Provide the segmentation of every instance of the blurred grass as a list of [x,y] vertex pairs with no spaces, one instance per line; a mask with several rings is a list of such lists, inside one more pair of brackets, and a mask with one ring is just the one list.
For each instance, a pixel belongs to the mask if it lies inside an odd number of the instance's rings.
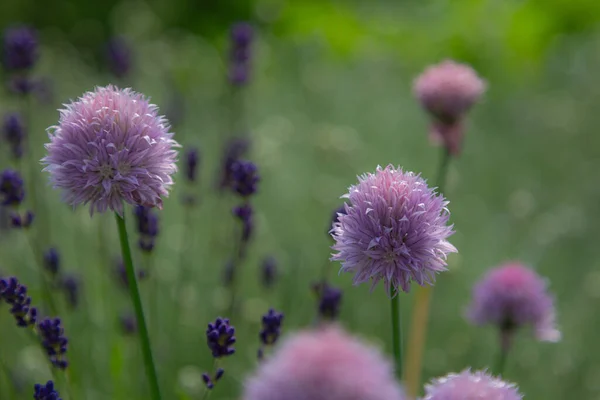
[[[490,364],[496,350],[495,331],[468,326],[462,316],[473,284],[486,269],[508,259],[522,259],[548,278],[555,294],[563,340],[557,344],[538,343],[524,333],[509,357],[506,378],[517,382],[528,399],[598,398],[600,391],[600,350],[594,341],[600,325],[600,276],[597,255],[600,152],[597,71],[600,66],[600,32],[591,15],[596,3],[551,2],[437,1],[426,6],[377,4],[372,7],[308,3],[289,4],[278,11],[264,1],[257,6],[258,17],[272,18],[255,46],[254,78],[245,95],[253,148],[251,157],[260,167],[262,180],[256,202],[258,231],[243,271],[243,311],[234,324],[238,330],[238,353],[224,363],[227,373],[213,398],[236,399],[244,377],[255,365],[260,317],[271,306],[285,309],[285,332],[311,325],[315,306],[309,287],[328,263],[330,239],[325,235],[332,211],[356,175],[393,162],[433,180],[439,153],[427,141],[427,120],[411,96],[411,80],[428,64],[449,56],[472,62],[489,83],[490,90],[471,116],[463,155],[451,164],[446,194],[457,232],[452,241],[460,251],[449,259],[450,271],[441,275],[436,286],[424,373],[426,379],[470,366],[480,369]],[[123,3],[113,22],[136,42],[137,70],[125,84],[148,95],[165,111],[174,89],[183,96],[186,106],[183,122],[175,127],[177,140],[185,147],[199,145],[203,152],[201,187],[195,190],[203,201],[191,217],[192,233],[184,241],[182,195],[188,192],[181,176],[161,215],[161,231],[153,263],[158,284],[142,282],[145,299],[157,298],[159,320],[153,334],[165,398],[196,399],[203,391],[200,374],[212,366],[204,336],[205,324],[226,310],[227,294],[219,283],[233,238],[229,236],[233,199],[217,195],[213,188],[223,138],[230,134],[221,51],[212,42],[177,29],[164,29],[159,16],[142,3]],[[113,261],[119,252],[114,222],[109,214],[90,218],[86,208],[73,211],[59,201],[59,194],[43,183],[47,177],[39,172],[37,185],[49,212],[36,222],[47,223],[51,235],[40,239],[45,246],[56,245],[62,253],[65,268],[82,276],[84,301],[76,312],[62,311],[70,341],[71,379],[76,399],[141,399],[145,389],[141,359],[136,341],[118,332],[118,313],[130,309],[129,300],[112,278]],[[44,128],[57,122],[56,106],[110,80],[86,53],[76,50],[59,30],[43,30],[44,47],[38,74],[53,78],[56,102],[33,109],[34,161],[43,157]],[[346,326],[389,350],[388,303],[381,288],[351,287],[351,276],[331,274],[346,291],[341,319]],[[26,399],[32,384],[50,378],[41,353],[2,308],[0,315],[0,358],[24,378]],[[0,238],[0,269],[17,276],[32,288],[34,302],[40,298],[37,268],[19,231]],[[259,262],[266,254],[274,254],[280,263],[282,276],[274,293],[265,293],[259,284]],[[181,251],[194,277],[175,294]],[[101,253],[97,230],[102,225],[108,241],[109,254]],[[8,96],[1,96],[0,109],[9,111],[17,106]],[[413,295],[402,297],[403,312],[408,316]],[[575,15],[584,21],[577,31],[569,20]],[[0,398],[10,398],[4,385],[0,384]],[[136,236],[128,213],[132,244]],[[8,164],[4,152],[0,165]]]

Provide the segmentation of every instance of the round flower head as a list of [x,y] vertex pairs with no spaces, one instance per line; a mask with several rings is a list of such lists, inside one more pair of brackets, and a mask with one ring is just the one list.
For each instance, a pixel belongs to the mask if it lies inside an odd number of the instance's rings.
[[157,114],[158,109],[143,96],[128,89],[121,90],[111,85],[84,94],[80,99],[68,105],[61,112],[59,124],[49,128],[50,143],[46,144],[47,154],[42,160],[51,176],[53,187],[62,189],[65,201],[74,206],[81,204],[90,204],[90,212],[103,212],[110,209],[123,215],[123,201],[131,204],[162,208],[162,196],[166,196],[173,181],[171,176],[176,170],[176,143],[165,119]]
[[447,254],[458,251],[446,239],[453,234],[452,226],[448,224],[449,214],[444,197],[435,193],[420,176],[410,172],[405,172],[390,165],[385,168],[378,167],[375,174],[366,174],[360,177],[358,184],[350,187],[346,196],[350,201],[345,207],[346,214],[338,213],[338,221],[333,224],[332,235],[336,243],[331,248],[337,251],[331,259],[342,261],[341,271],[354,273],[354,285],[372,280],[373,288],[380,280],[384,281],[388,295],[391,286],[396,290],[409,291],[411,282],[415,280],[419,285],[432,284],[435,279],[435,273],[445,270]]
[[470,66],[447,60],[439,64],[431,66],[424,71],[414,82],[414,93],[424,109],[434,117],[435,121],[431,129],[431,140],[436,143],[443,143],[451,154],[457,155],[460,151],[464,132],[461,121],[466,113],[482,95],[486,88],[485,82],[479,78],[477,74]]
[[491,376],[483,371],[472,372],[468,369],[458,374],[453,373],[441,378],[434,379],[431,384],[426,385],[425,389],[426,393],[422,400],[521,400],[522,398],[514,384],[508,383]]
[[499,327],[502,331],[509,332],[524,325],[530,325],[534,328],[537,338],[544,341],[558,341],[561,335],[555,326],[555,314],[552,296],[548,294],[546,281],[530,269],[518,263],[513,262],[502,265],[489,271],[480,282],[475,285],[473,292],[473,299],[468,311],[468,317],[476,325],[493,324]]
[[401,389],[395,380],[391,364],[375,349],[353,338],[339,328],[330,326],[321,330],[301,332],[287,339],[275,353],[260,366],[256,374],[245,382],[243,400],[398,400],[404,398]]

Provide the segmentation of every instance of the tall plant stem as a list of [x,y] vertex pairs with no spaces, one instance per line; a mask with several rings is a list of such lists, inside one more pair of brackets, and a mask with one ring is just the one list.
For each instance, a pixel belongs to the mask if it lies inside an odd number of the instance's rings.
[[401,314],[399,304],[399,299],[400,295],[399,291],[392,287],[390,287],[390,292],[393,297],[391,299],[391,314],[393,350],[396,373],[399,380],[402,380],[402,369],[403,365],[402,350],[402,333]]
[[[407,352],[406,365],[406,388],[409,399],[416,398],[421,379],[422,370],[423,356],[425,346],[428,326],[430,307],[433,291],[433,286],[419,287],[416,292],[414,309],[413,310],[409,335],[409,344]],[[436,180],[438,193],[442,194],[445,187],[446,178],[451,155],[445,148],[443,148]]]
[[152,400],[160,400],[161,398],[157,374],[153,359],[149,336],[145,320],[142,304],[138,287],[131,254],[124,216],[122,217],[115,213],[121,248],[123,261],[125,265],[128,281],[128,285],[131,299],[134,307],[138,329],[140,344],[143,356],[147,377],[149,381],[151,396]]

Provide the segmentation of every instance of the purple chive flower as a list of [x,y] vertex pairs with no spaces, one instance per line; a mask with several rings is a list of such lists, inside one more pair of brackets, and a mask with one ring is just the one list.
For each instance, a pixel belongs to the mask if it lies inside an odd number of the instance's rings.
[[232,166],[248,152],[250,145],[249,141],[246,139],[231,139],[225,147],[222,159],[222,165],[220,173],[221,174],[220,179],[219,186],[221,190],[231,187],[233,178],[232,173]]
[[10,169],[5,169],[0,176],[0,204],[7,206],[18,206],[23,200],[25,195],[24,184],[23,180],[17,171]]
[[491,400],[520,400],[523,398],[514,384],[503,381],[488,374],[484,371],[478,371],[472,372],[468,369],[458,374],[452,373],[441,378],[434,379],[431,384],[425,385],[425,396],[422,400],[478,400],[482,399]]
[[532,326],[538,340],[554,342],[560,340],[561,333],[555,327],[555,312],[552,298],[548,292],[546,281],[532,270],[517,262],[509,262],[489,271],[480,282],[476,284],[473,290],[473,301],[469,307],[467,315],[471,322],[477,325],[491,324],[497,326],[502,333],[505,347],[509,345],[510,338],[515,330],[525,325]]
[[136,333],[137,331],[137,322],[135,318],[132,314],[128,313],[124,314],[122,314],[119,319],[120,326],[122,331],[125,335],[132,335]]
[[276,343],[281,333],[281,326],[284,317],[283,313],[276,312],[274,309],[270,309],[262,318],[262,329],[260,332],[259,336],[262,344],[266,346],[272,345]]
[[469,110],[477,101],[485,91],[486,84],[470,66],[447,60],[439,64],[431,66],[424,71],[414,82],[414,93],[424,109],[435,119],[430,134],[433,141],[437,143],[443,143],[452,155],[456,155],[460,153],[464,132],[461,121]]
[[254,224],[253,223],[253,207],[248,203],[244,204],[233,209],[233,213],[242,223],[242,242],[247,243],[252,236]]
[[26,70],[32,68],[35,64],[38,58],[38,41],[36,32],[28,26],[16,26],[5,30],[4,34],[3,53],[3,64],[7,70]]
[[354,338],[338,327],[330,326],[322,329],[297,333],[284,341],[270,358],[261,364],[256,373],[245,382],[241,400],[359,400],[405,400],[399,384],[395,380],[392,364],[375,348]]
[[34,397],[33,395],[34,400],[61,400],[59,393],[55,390],[53,381],[49,380],[45,385],[35,384],[34,389]]
[[64,200],[73,206],[90,203],[90,212],[105,212],[108,208],[123,216],[123,201],[130,204],[162,208],[162,196],[168,196],[168,190],[173,183],[171,175],[176,171],[177,144],[173,139],[167,121],[157,114],[158,108],[141,95],[129,89],[122,90],[110,85],[85,94],[77,101],[73,102],[61,111],[59,125],[49,128],[50,143],[46,144],[47,154],[42,161],[54,187],[62,189]]
[[263,260],[261,268],[261,282],[264,287],[268,289],[272,287],[277,277],[277,262],[274,257],[268,256]]
[[80,280],[76,275],[69,274],[62,278],[60,286],[64,291],[67,302],[72,309],[74,309],[78,306],[79,300],[80,284]]
[[68,341],[64,334],[64,330],[60,318],[44,318],[38,325],[38,329],[42,344],[52,364],[57,368],[65,370],[68,365],[68,361],[66,360],[66,356]]
[[3,130],[5,140],[9,143],[14,158],[18,159],[22,157],[23,151],[23,142],[25,134],[25,129],[24,124],[21,117],[18,113],[10,113],[5,115],[4,119]]
[[111,72],[118,78],[122,78],[128,75],[132,66],[132,52],[131,47],[123,37],[114,37],[106,44],[106,56],[107,64]]
[[199,161],[199,157],[200,157],[198,149],[192,148],[187,151],[185,156],[186,162],[185,167],[185,174],[188,182],[192,183],[196,181],[197,175],[197,169]]
[[211,351],[214,358],[219,358],[232,355],[236,351],[233,347],[236,341],[234,327],[230,325],[229,321],[230,320],[218,317],[214,323],[209,323],[206,332],[207,342],[208,346]]
[[375,174],[365,174],[359,178],[359,183],[350,187],[346,196],[350,202],[346,206],[346,215],[339,214],[339,221],[335,223],[332,232],[335,243],[331,248],[338,252],[333,254],[332,260],[342,262],[341,271],[354,273],[354,285],[372,281],[372,288],[382,279],[389,296],[393,296],[396,291],[409,291],[412,280],[420,285],[433,284],[436,272],[445,271],[447,254],[458,251],[446,239],[454,233],[452,225],[448,226],[449,212],[446,207],[448,203],[441,194],[436,194],[420,176],[389,165],[385,168],[378,167]]
[[27,327],[35,324],[37,319],[37,310],[35,307],[31,307],[31,299],[27,294],[27,286],[21,285],[15,277],[0,279],[0,302],[3,301],[11,306],[10,312],[14,317],[19,327]]
[[256,165],[249,161],[244,161],[240,160],[231,165],[232,179],[232,190],[243,197],[248,197],[254,194],[257,190],[257,185],[260,179]]
[[230,62],[229,79],[232,84],[236,86],[242,86],[247,83],[250,71],[251,51],[251,46],[254,35],[254,29],[249,23],[241,22],[233,25],[231,29],[231,39]]
[[140,249],[146,252],[150,252],[153,251],[155,239],[158,234],[158,217],[150,207],[149,207],[139,205],[135,207],[134,212],[137,222],[138,233],[140,234],[139,245]]
[[312,286],[319,299],[318,308],[319,317],[326,320],[335,320],[339,314],[343,294],[341,290],[332,286],[325,282]]
[[60,267],[60,256],[57,249],[52,247],[45,252],[43,256],[45,269],[54,277],[56,276],[59,271]]

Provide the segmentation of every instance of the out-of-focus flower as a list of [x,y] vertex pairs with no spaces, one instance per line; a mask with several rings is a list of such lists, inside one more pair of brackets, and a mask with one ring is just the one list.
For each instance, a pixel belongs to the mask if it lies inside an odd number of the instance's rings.
[[28,210],[23,214],[21,214],[16,211],[11,211],[10,216],[10,223],[13,228],[29,228],[33,221],[35,216],[33,212]]
[[59,393],[55,390],[53,381],[49,380],[45,385],[35,384],[34,389],[34,397],[33,395],[34,400],[61,400]]
[[23,153],[23,143],[25,135],[25,127],[21,117],[18,113],[10,113],[5,115],[4,119],[3,128],[4,137],[7,143],[11,146],[11,150],[14,158],[19,159]]
[[390,165],[385,168],[378,167],[375,174],[365,174],[359,178],[359,183],[350,187],[348,195],[343,196],[349,199],[345,215],[338,214],[338,222],[334,223],[332,233],[335,243],[331,248],[338,252],[333,254],[332,260],[342,262],[341,271],[354,273],[354,281],[356,285],[371,281],[373,287],[382,279],[389,295],[393,296],[396,291],[408,292],[413,281],[420,285],[433,284],[436,272],[445,271],[447,254],[458,251],[446,239],[453,234],[453,227],[448,224],[449,212],[446,207],[448,203],[443,196],[435,193],[420,176],[410,172],[405,172]]
[[173,183],[172,176],[176,170],[177,144],[173,139],[167,121],[157,114],[158,109],[145,98],[129,89],[121,90],[113,86],[106,86],[87,93],[61,111],[59,125],[49,128],[50,143],[46,144],[47,156],[42,159],[44,170],[49,172],[53,186],[62,190],[65,201],[71,205],[90,204],[90,212],[104,212],[109,209],[123,216],[123,201],[130,204],[162,208],[162,197],[168,195],[168,191]]
[[207,342],[208,346],[211,351],[214,358],[219,358],[229,356],[234,354],[235,350],[233,347],[236,341],[234,327],[230,325],[229,319],[218,317],[214,323],[209,323],[206,332]]
[[242,86],[246,84],[249,78],[250,72],[251,50],[251,46],[254,36],[254,30],[252,26],[245,22],[240,22],[233,25],[231,29],[231,40],[229,80],[234,86]]
[[[115,273],[117,279],[123,289],[128,290],[129,286],[129,282],[126,269],[123,262],[120,258],[116,264]],[[136,271],[137,273],[136,278],[141,281],[147,277],[147,273],[145,269],[140,269]]]
[[236,162],[231,166],[232,180],[232,189],[238,194],[243,197],[248,197],[256,193],[257,189],[257,185],[260,180],[258,173],[258,170],[255,164],[249,161],[243,161],[241,160]]
[[3,48],[3,61],[4,67],[8,70],[26,70],[32,68],[35,64],[38,58],[38,41],[36,32],[32,28],[25,26],[16,26],[11,28],[6,29],[4,33]]
[[271,256],[267,256],[263,261],[261,267],[261,281],[262,285],[266,288],[271,288],[275,282],[277,275],[277,262],[275,258]]
[[108,67],[113,74],[118,78],[123,78],[128,75],[131,70],[133,58],[131,46],[128,43],[123,37],[118,36],[111,39],[106,46],[106,59]]
[[202,376],[203,381],[208,389],[210,390],[214,388],[215,383],[219,381],[223,376],[225,372],[223,368],[218,368],[213,377],[212,377],[207,373],[203,373]]
[[52,247],[45,252],[43,256],[45,269],[54,277],[58,274],[60,267],[60,255],[57,249]]
[[339,314],[343,292],[339,289],[334,287],[325,282],[324,282],[313,285],[313,289],[318,298],[318,312],[320,318],[331,321],[336,319]]
[[0,302],[3,301],[11,306],[10,312],[14,317],[19,327],[27,327],[35,324],[37,320],[37,310],[35,307],[31,307],[31,299],[27,294],[27,287],[19,283],[15,277],[9,277],[11,278],[0,279]]
[[[510,337],[515,330],[523,326],[532,326],[538,339],[552,342],[560,340],[561,335],[555,325],[555,312],[553,299],[548,292],[546,281],[532,270],[517,262],[509,262],[489,271],[480,282],[475,285],[473,291],[473,299],[468,311],[468,317],[475,324],[479,325],[492,324],[498,327],[502,333]],[[510,343],[505,343],[506,347]]]
[[79,300],[80,285],[80,281],[77,276],[72,274],[68,274],[62,278],[61,283],[61,288],[64,290],[67,302],[72,309],[74,309],[78,306]]
[[242,224],[242,241],[244,244],[248,242],[252,236],[253,230],[253,210],[252,206],[248,203],[244,203],[242,206],[238,206],[233,209],[233,214],[239,219]]
[[197,177],[197,169],[199,161],[200,155],[198,149],[192,148],[187,151],[185,156],[186,162],[185,175],[188,181],[191,183],[195,182]]
[[248,152],[250,145],[249,141],[246,139],[238,139],[240,138],[230,140],[225,147],[222,159],[222,164],[220,172],[219,187],[222,190],[231,188],[232,181],[233,177],[232,170],[233,165],[239,160]]
[[426,385],[425,390],[426,392],[423,400],[521,400],[522,398],[514,384],[508,383],[492,376],[483,371],[478,371],[472,372],[468,369],[458,374],[453,373],[441,378],[434,379],[431,384]]
[[119,319],[120,325],[122,332],[126,335],[132,335],[137,332],[137,322],[135,318],[132,314],[128,313],[124,314],[122,314]]
[[25,195],[24,182],[17,170],[5,169],[0,176],[0,204],[7,206],[17,207],[23,200]]
[[464,132],[461,122],[465,115],[481,96],[486,88],[486,84],[470,66],[447,60],[429,67],[414,81],[414,94],[426,111],[431,114],[434,120],[431,130],[431,135],[434,141],[443,143],[451,154],[458,155],[461,149]]
[[150,252],[154,249],[155,239],[158,234],[159,227],[158,216],[153,212],[152,208],[139,205],[135,207],[134,212],[137,222],[138,233],[140,234],[140,238],[138,242],[141,250],[146,252]]
[[263,344],[268,346],[276,343],[281,333],[281,326],[284,317],[283,313],[276,312],[274,309],[270,309],[262,318],[262,329],[259,335],[260,339]]
[[66,356],[68,341],[64,334],[64,330],[60,318],[44,318],[38,325],[38,329],[42,344],[52,364],[59,369],[66,369],[68,363]]
[[404,399],[401,388],[395,380],[392,366],[377,350],[348,335],[339,328],[331,326],[323,329],[298,333],[284,341],[275,353],[261,365],[255,375],[246,381],[242,398],[246,400],[399,400]]

